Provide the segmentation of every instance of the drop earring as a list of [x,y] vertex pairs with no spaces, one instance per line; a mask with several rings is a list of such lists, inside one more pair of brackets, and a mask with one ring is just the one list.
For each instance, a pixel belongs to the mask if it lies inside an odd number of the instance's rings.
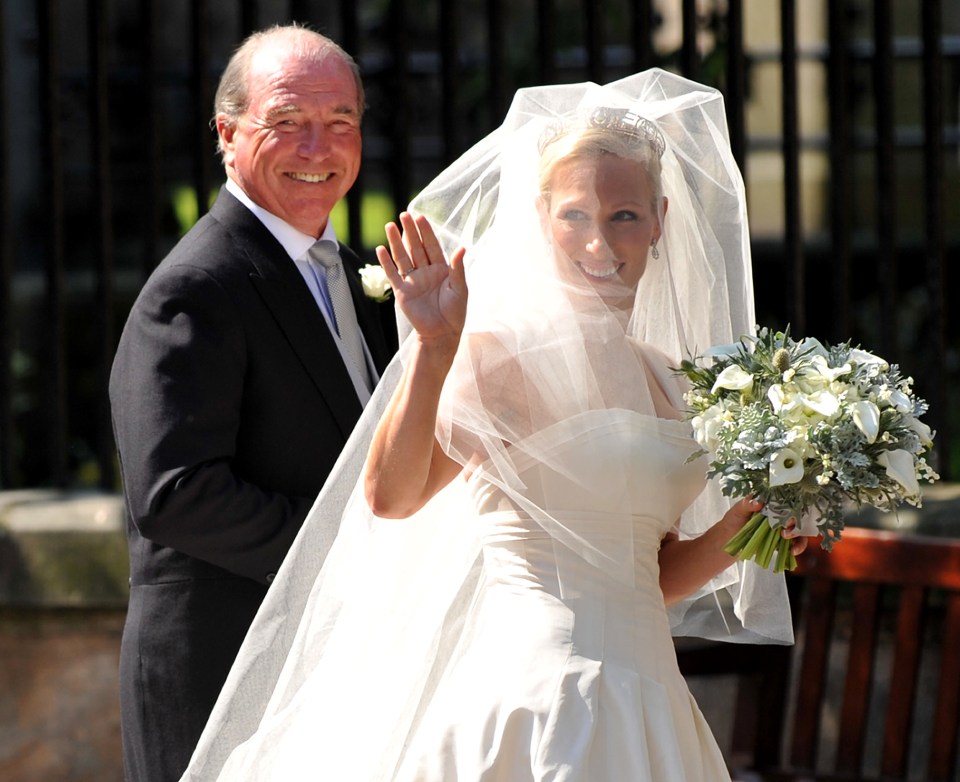
[[657,240],[653,239],[651,242],[651,255],[654,260],[658,260],[660,255],[659,251],[657,247]]

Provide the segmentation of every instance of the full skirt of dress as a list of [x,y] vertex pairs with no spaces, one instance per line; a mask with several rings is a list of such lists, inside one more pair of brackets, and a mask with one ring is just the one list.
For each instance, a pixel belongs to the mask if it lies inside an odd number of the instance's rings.
[[[463,550],[405,548],[411,541],[398,522],[366,553],[386,571],[377,574],[377,584],[361,583],[372,571],[363,567],[317,593],[328,610],[332,594],[345,598],[331,626],[326,609],[313,616],[309,605],[289,658],[256,733],[231,753],[218,778],[222,780],[393,780],[397,782],[707,782],[730,779],[722,755],[678,668],[667,613],[659,586],[658,544],[703,486],[703,467],[686,461],[695,448],[686,425],[623,411],[588,413],[538,433],[535,451],[548,458],[528,464],[516,456],[530,507],[550,507],[549,518],[535,518],[478,470],[447,502],[446,514],[470,512],[446,524],[473,524],[479,553],[463,578]],[[401,597],[408,610],[398,612],[396,604],[378,613],[372,601],[350,599],[358,593],[372,595],[408,582],[423,582],[422,592]],[[402,578],[411,567],[427,569],[428,578]],[[445,569],[456,575],[457,590],[429,585],[450,583]],[[322,638],[323,654],[306,654]]]

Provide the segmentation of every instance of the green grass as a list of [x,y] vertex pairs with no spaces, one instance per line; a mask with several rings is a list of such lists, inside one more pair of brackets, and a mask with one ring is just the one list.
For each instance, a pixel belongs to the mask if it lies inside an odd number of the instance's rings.
[[[350,235],[347,205],[345,201],[340,201],[333,210],[331,217],[338,239],[358,250],[374,247],[384,242],[384,224],[397,218],[397,212],[391,197],[382,191],[372,191],[363,194],[361,219],[362,231],[361,242],[356,242]],[[199,211],[195,188],[188,185],[181,185],[173,188],[171,195],[171,206],[181,237],[199,220]],[[217,198],[219,187],[209,194],[208,207]]]

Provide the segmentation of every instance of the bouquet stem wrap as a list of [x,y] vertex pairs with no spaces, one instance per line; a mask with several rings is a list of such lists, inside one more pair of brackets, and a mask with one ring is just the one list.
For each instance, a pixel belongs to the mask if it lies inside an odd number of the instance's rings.
[[791,541],[783,537],[779,525],[772,525],[764,513],[758,512],[724,545],[724,551],[737,558],[746,560],[753,559],[764,569],[769,569],[773,562],[773,572],[778,573],[797,568],[797,561],[791,550]]

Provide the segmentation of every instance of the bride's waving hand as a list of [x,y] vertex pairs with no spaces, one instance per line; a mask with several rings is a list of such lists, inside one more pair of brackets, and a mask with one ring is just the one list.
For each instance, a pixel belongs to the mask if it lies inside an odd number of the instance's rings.
[[398,304],[421,340],[450,340],[455,350],[464,325],[466,311],[467,293],[463,266],[464,248],[456,250],[448,264],[434,232],[427,218],[421,215],[415,216],[405,212],[400,215],[402,233],[395,223],[389,223],[385,228],[389,249],[383,246],[377,247],[377,257],[391,284]]
[[467,297],[462,248],[454,252],[448,265],[435,234],[426,217],[400,214],[401,231],[393,222],[385,227],[389,250],[383,246],[377,247],[377,256],[391,284],[399,307],[413,328],[415,335],[403,375],[375,432],[364,474],[365,495],[372,511],[379,517],[404,518],[416,512],[460,471],[461,466],[443,452],[435,437],[438,403],[443,384],[454,359],[465,321]]

